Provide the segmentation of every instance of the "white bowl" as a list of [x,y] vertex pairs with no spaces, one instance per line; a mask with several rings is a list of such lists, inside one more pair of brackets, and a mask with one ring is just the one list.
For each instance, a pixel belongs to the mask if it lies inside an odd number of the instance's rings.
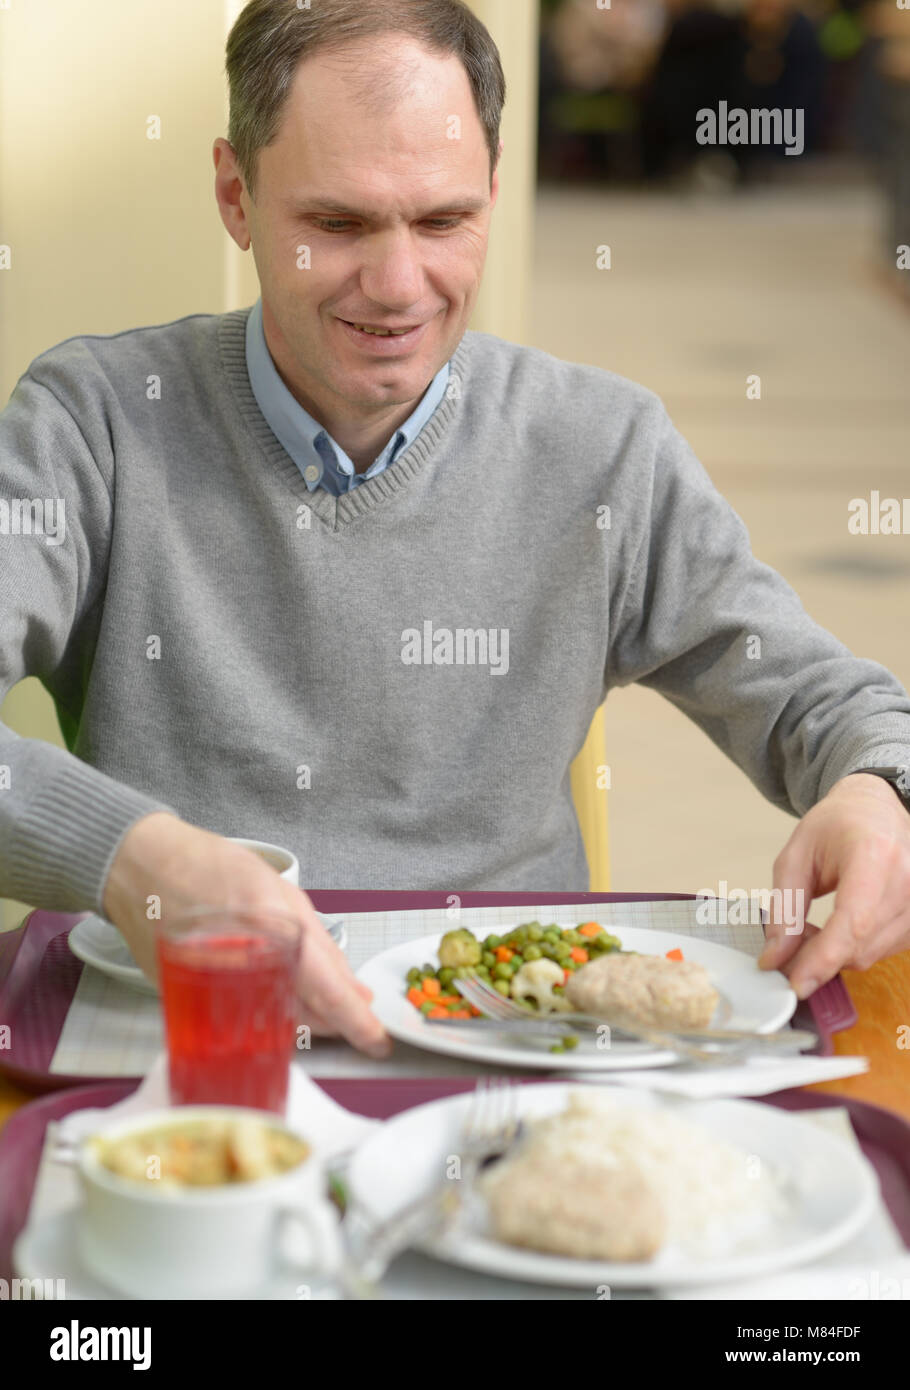
[[[98,1157],[98,1144],[163,1127],[176,1127],[204,1118],[248,1117],[288,1131],[280,1118],[258,1110],[221,1106],[183,1106],[149,1112],[105,1126],[81,1143],[77,1165],[84,1196],[78,1222],[78,1247],[86,1268],[102,1282],[136,1298],[206,1298],[243,1295],[269,1278],[279,1258],[290,1259],[304,1270],[328,1273],[336,1267],[339,1251],[337,1214],[325,1195],[324,1169],[312,1153],[300,1165],[278,1176],[211,1187],[164,1186],[132,1180],[106,1169]],[[302,1226],[306,1233],[305,1254],[286,1239],[287,1228]]]

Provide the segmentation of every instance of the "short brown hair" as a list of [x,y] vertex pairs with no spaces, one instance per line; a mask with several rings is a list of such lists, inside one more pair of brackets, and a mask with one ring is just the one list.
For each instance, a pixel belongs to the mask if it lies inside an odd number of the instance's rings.
[[[228,137],[250,196],[254,199],[258,152],[277,137],[298,63],[320,49],[337,51],[349,44],[392,32],[408,35],[437,52],[455,54],[465,67],[490,153],[491,177],[498,161],[500,120],[507,90],[498,50],[488,30],[462,0],[314,0],[311,6],[299,9],[295,0],[250,0],[234,24],[227,39],[226,64],[230,96]],[[388,89],[389,77],[381,85]]]

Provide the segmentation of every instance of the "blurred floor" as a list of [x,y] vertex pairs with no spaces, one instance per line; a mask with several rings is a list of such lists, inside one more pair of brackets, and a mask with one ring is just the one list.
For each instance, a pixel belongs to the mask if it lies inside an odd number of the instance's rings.
[[[796,589],[809,613],[859,655],[877,659],[910,686],[910,536],[851,536],[847,530],[848,502],[877,488],[883,498],[909,496],[910,391],[910,312],[885,284],[879,268],[882,211],[875,190],[859,186],[755,189],[732,198],[544,189],[539,196],[531,341],[562,357],[610,368],[657,391],[715,483],[748,525],[755,555],[778,570]],[[798,822],[770,804],[698,728],[655,693],[634,686],[611,694],[607,706],[613,888],[718,892],[720,880],[747,890],[772,886],[772,863]],[[605,243],[612,249],[612,270],[595,269],[595,249]],[[746,400],[746,377],[761,375],[762,400]],[[833,900],[829,895],[813,911],[812,920],[824,922]]]

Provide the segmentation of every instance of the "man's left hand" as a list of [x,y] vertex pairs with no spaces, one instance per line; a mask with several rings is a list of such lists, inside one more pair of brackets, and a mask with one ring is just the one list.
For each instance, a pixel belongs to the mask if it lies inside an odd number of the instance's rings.
[[[842,778],[801,820],[774,865],[774,891],[766,946],[759,963],[762,968],[784,970],[799,998],[806,998],[845,967],[863,970],[887,956],[910,949],[910,816],[890,784],[876,775],[855,773]],[[804,922],[811,900],[835,890],[834,910],[822,930]],[[788,901],[804,904],[797,923],[793,913],[783,910]]]

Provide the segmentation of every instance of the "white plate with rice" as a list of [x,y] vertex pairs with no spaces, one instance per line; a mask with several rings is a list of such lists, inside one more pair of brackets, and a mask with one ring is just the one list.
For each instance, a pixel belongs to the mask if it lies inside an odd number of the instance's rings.
[[[603,1071],[671,1065],[679,1060],[678,1054],[640,1042],[597,1037],[591,1032],[578,1032],[579,1044],[572,1052],[554,1053],[549,1050],[550,1039],[525,1039],[513,1033],[474,1031],[455,1022],[430,1024],[406,997],[408,969],[437,961],[440,936],[432,935],[404,942],[373,957],[357,971],[358,976],[374,993],[372,1008],[392,1036],[422,1049],[498,1066],[571,1071]],[[675,933],[615,925],[607,929],[620,938],[623,949],[661,957],[671,950],[682,950],[685,960],[703,965],[722,1001],[713,1026],[764,1033],[786,1026],[799,1001],[781,972],[760,970],[756,959],[738,950],[698,938]],[[503,937],[511,928],[504,926],[496,930]]]
[[[507,1278],[590,1289],[592,1298],[607,1298],[611,1288],[667,1288],[758,1277],[815,1260],[847,1241],[869,1221],[878,1198],[878,1178],[864,1157],[840,1137],[787,1112],[753,1101],[683,1101],[644,1091],[578,1087],[556,1082],[515,1087],[524,1140],[532,1135],[534,1121],[565,1111],[572,1096],[593,1117],[587,1131],[576,1121],[568,1137],[551,1136],[549,1158],[557,1163],[571,1157],[608,1165],[618,1158],[632,1161],[659,1201],[667,1223],[657,1254],[645,1261],[591,1260],[504,1243],[494,1237],[489,1202],[475,1189],[449,1232],[424,1249],[437,1259]],[[399,1114],[378,1127],[354,1154],[347,1175],[352,1198],[373,1221],[384,1221],[439,1181],[456,1173],[462,1127],[472,1096],[468,1093],[425,1104]]]

